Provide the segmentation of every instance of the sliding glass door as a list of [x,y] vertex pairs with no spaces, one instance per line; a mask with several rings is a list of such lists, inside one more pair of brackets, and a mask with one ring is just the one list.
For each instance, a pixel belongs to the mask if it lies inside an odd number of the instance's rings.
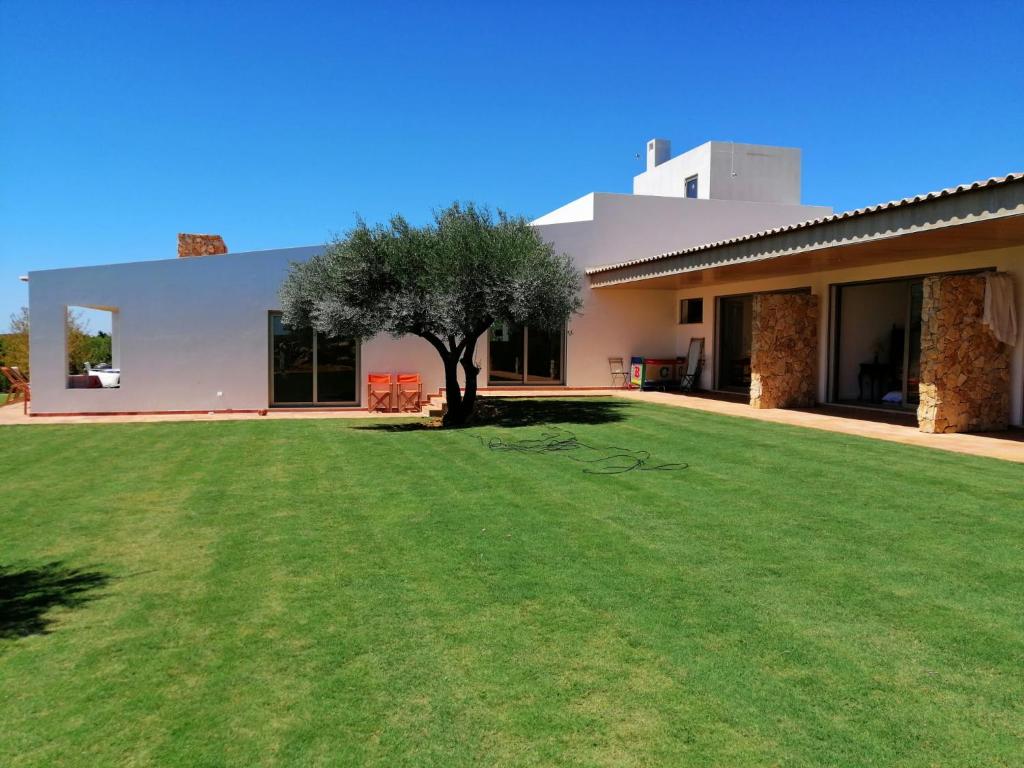
[[514,385],[545,385],[560,384],[564,382],[563,368],[565,328],[553,332],[529,328],[523,325],[497,324],[491,330],[489,340],[489,365],[488,382],[489,386]]
[[355,340],[331,338],[308,329],[300,330],[290,328],[284,324],[280,314],[270,314],[270,349],[271,383],[270,402],[274,405],[352,405],[357,403],[358,346]]
[[739,392],[749,392],[751,381],[751,362],[753,295],[720,297],[718,301],[718,389]]
[[923,280],[917,277],[901,279],[841,284],[834,287],[833,333],[831,341],[831,400],[842,404],[914,409],[919,401]]

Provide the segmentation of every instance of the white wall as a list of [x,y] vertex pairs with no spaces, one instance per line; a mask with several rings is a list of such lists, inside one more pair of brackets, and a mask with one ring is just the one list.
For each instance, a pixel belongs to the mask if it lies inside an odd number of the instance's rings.
[[[321,248],[311,247],[32,272],[30,276],[32,409],[34,413],[242,410],[265,408],[269,403],[269,312],[280,308],[276,295],[290,261],[306,259]],[[118,364],[122,369],[120,389],[67,389],[63,314],[67,305],[117,307],[113,333]],[[369,371],[420,371],[424,376],[424,391],[436,391],[444,382],[437,353],[420,338],[395,340],[385,337],[371,340],[362,346],[358,390],[363,398],[363,380]]]
[[725,142],[712,142],[711,159],[711,184],[710,197],[716,199],[744,200],[785,204],[799,204],[801,199],[801,149]]
[[709,199],[711,190],[710,182],[711,172],[711,150],[712,142],[708,142],[662,163],[634,177],[633,188],[633,195],[644,195],[674,197],[685,197],[685,180],[694,175],[698,175],[698,199]]
[[[34,413],[249,410],[269,405],[269,356],[268,313],[279,308],[277,292],[291,261],[309,258],[319,246],[34,272],[30,274],[33,402]],[[539,226],[543,236],[583,267],[652,255],[821,216],[830,209],[727,201],[593,194],[565,207],[559,217],[564,221]],[[570,322],[566,346],[566,385],[580,387],[600,387],[610,385],[607,357],[638,354],[672,356],[676,340],[674,291],[637,290],[595,293],[586,287],[584,314]],[[120,389],[66,389],[63,318],[65,305],[116,307],[115,343],[122,372]],[[422,339],[378,337],[362,345],[357,389],[362,403],[366,373],[381,371],[420,371],[426,393],[443,387],[443,370],[435,350]],[[487,351],[485,338],[476,353],[486,381]]]
[[[711,286],[688,288],[676,292],[676,298],[702,297],[704,301],[704,323],[677,326],[676,354],[685,354],[690,338],[702,336],[706,338],[706,361],[701,384],[706,390],[714,387],[716,296],[809,287],[820,298],[819,355],[818,367],[819,375],[818,400],[828,402],[831,304],[829,294],[831,285],[861,281],[918,276],[946,272],[993,267],[1014,275],[1017,318],[1024,318],[1024,246],[932,258],[889,262],[884,264],[780,277],[738,281]],[[1024,323],[1019,323],[1018,343],[1013,348],[1011,364],[1011,424],[1024,425]],[[616,289],[598,289],[611,292]]]
[[694,175],[698,176],[698,198],[758,202],[794,205],[801,203],[801,150],[794,148],[712,141],[690,150],[658,165],[634,177],[633,194],[678,197],[685,197],[685,180]]
[[[788,206],[732,201],[648,197],[599,193],[592,196],[593,220],[539,226],[542,236],[560,252],[570,253],[581,268],[650,256],[822,216],[831,211],[826,207]],[[594,290],[584,287],[585,312],[571,321],[567,340],[566,385],[574,387],[608,386],[611,382],[607,358],[620,357],[627,361],[633,355],[671,357],[676,355],[677,304],[674,290],[628,289]]]

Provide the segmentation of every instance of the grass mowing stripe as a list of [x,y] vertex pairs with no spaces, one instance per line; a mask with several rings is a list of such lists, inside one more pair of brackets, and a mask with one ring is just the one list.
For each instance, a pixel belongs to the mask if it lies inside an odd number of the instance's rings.
[[[1024,746],[1020,708],[1024,618],[1016,608],[1021,580],[1019,468],[1006,463],[678,409],[589,399],[514,403],[500,425],[452,431],[380,429],[384,422],[301,421],[32,427],[16,440],[10,459],[25,470],[0,482],[18,512],[0,512],[0,564],[36,565],[59,556],[71,566],[100,566],[116,576],[99,600],[46,614],[54,619],[50,634],[0,639],[0,765],[138,765],[630,765],[1011,765]],[[650,450],[654,461],[689,461],[687,471],[592,476],[565,455],[494,454],[474,434],[518,439],[539,434],[539,422],[561,425],[589,444]],[[67,449],[98,440],[108,447],[102,468],[86,452]]]

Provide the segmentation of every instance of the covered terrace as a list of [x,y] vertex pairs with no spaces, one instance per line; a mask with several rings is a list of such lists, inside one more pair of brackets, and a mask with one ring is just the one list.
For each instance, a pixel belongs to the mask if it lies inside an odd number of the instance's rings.
[[1024,314],[1020,282],[1024,267],[1024,174],[1012,174],[727,240],[586,270],[592,288],[601,291],[642,288],[674,292],[680,302],[699,299],[704,311],[696,317],[679,316],[678,347],[685,350],[691,338],[705,338],[704,390],[716,392],[742,392],[753,408],[799,408],[824,404],[913,414],[923,432],[989,432],[1022,425],[1024,406],[1024,349],[1015,320]]

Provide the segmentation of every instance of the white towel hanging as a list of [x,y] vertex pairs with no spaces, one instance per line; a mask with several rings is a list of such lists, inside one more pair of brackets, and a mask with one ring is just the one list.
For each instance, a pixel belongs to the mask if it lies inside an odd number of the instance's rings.
[[1017,325],[1012,277],[1006,272],[985,272],[986,285],[983,322],[991,329],[994,336],[1000,341],[1009,345],[1014,345],[1017,338]]

